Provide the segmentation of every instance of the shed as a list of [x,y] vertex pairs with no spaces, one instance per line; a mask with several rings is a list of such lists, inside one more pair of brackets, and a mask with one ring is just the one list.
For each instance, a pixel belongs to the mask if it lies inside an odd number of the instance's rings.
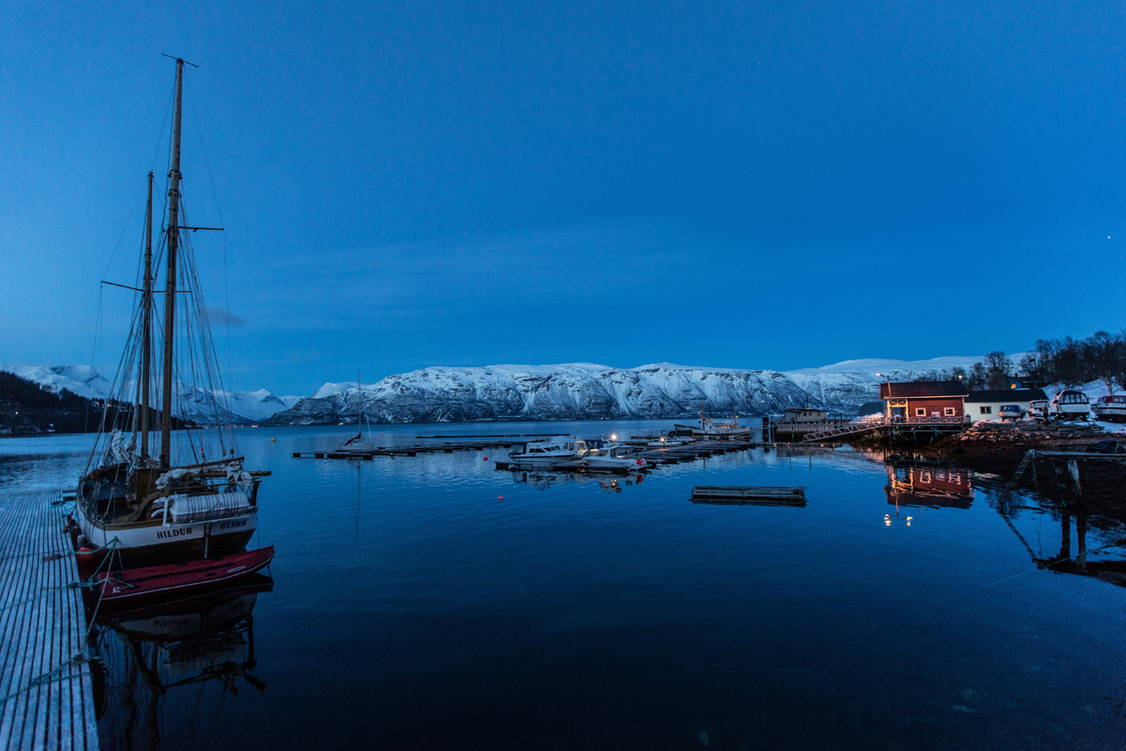
[[964,403],[967,393],[963,381],[945,381],[886,382],[880,385],[880,396],[884,403],[885,416],[890,420],[898,422],[929,421],[933,420],[952,421],[964,417]]

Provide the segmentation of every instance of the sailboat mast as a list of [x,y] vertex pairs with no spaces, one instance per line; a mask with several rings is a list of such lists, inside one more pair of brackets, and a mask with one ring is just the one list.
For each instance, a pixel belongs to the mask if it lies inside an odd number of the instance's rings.
[[147,178],[147,198],[145,228],[145,241],[143,291],[142,354],[140,414],[140,449],[142,461],[148,458],[148,440],[151,385],[150,381],[151,367],[151,333],[153,301],[152,280],[152,206],[153,172],[149,171]]
[[165,291],[162,398],[160,463],[162,469],[167,469],[171,462],[171,423],[174,357],[173,348],[175,317],[177,269],[177,255],[179,235],[180,165],[183,59],[176,58],[175,94],[171,163],[169,176],[167,239],[167,265]]

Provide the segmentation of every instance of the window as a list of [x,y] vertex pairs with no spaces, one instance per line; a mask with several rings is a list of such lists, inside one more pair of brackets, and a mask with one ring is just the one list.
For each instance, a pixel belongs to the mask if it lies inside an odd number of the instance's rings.
[[926,408],[915,408],[915,416],[920,417],[926,417]]
[[992,414],[992,406],[980,406],[980,414]]
[[952,407],[945,407],[944,410],[944,416],[956,416],[956,409]]

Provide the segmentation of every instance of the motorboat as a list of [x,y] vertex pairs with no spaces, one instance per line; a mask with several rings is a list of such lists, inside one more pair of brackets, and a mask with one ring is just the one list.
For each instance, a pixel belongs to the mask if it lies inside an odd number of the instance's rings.
[[1096,419],[1111,422],[1126,422],[1126,395],[1120,394],[1108,394],[1098,398],[1092,409],[1093,409]]
[[525,444],[518,450],[514,450],[509,453],[509,457],[513,462],[534,467],[549,467],[576,458],[575,447],[574,443],[570,442],[545,441]]
[[1090,404],[1087,395],[1081,391],[1070,389],[1065,389],[1056,394],[1051,401],[1052,412],[1057,419],[1066,420],[1087,420],[1090,413]]
[[574,454],[589,469],[617,471],[626,471],[643,470],[648,468],[648,463],[643,457],[629,456],[625,448],[613,442],[606,442],[600,439],[581,439],[574,442]]
[[729,440],[750,441],[750,427],[739,425],[738,416],[734,414],[729,422],[719,422],[701,413],[698,426],[677,424],[669,435],[677,437],[687,437],[699,440]]

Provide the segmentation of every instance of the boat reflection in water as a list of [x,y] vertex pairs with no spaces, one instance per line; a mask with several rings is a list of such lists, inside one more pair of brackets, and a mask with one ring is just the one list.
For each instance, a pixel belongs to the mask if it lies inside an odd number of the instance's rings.
[[95,695],[102,746],[116,748],[161,748],[164,726],[182,729],[183,713],[208,712],[208,703],[221,702],[224,694],[236,694],[243,685],[264,692],[267,686],[252,673],[256,666],[253,613],[259,593],[272,590],[273,580],[264,575],[252,575],[238,585],[204,595],[96,618],[90,639],[102,670],[95,670]]
[[909,506],[943,507],[969,509],[973,501],[972,471],[956,468],[899,464],[886,464],[888,483],[885,487],[888,504],[898,507]]

